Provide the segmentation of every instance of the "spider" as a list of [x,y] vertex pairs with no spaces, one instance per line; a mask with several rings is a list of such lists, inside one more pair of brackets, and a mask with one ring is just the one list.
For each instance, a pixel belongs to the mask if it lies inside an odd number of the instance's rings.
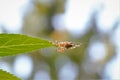
[[61,42],[55,41],[57,42],[53,42],[53,43],[57,48],[58,46],[57,52],[62,52],[62,53],[67,49],[73,49],[80,46],[81,45],[76,44],[72,42],[67,41]]

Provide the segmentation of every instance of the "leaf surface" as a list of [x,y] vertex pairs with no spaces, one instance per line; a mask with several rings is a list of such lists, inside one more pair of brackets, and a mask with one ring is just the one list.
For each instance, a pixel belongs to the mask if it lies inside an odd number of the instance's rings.
[[8,72],[4,71],[1,69],[0,70],[0,80],[21,80],[21,79]]
[[21,34],[0,34],[0,57],[6,56],[19,54],[27,52],[30,52],[35,50],[39,50],[39,49],[53,46],[52,42],[50,42],[50,41],[38,38],[25,35]]

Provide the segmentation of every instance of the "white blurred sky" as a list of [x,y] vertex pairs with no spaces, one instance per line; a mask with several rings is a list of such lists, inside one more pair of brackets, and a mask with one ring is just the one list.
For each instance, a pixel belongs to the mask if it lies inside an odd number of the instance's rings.
[[0,26],[4,26],[5,29],[9,32],[13,33],[17,33],[20,31],[22,24],[23,19],[22,21],[23,16],[23,13],[25,12],[23,12],[25,7],[28,5],[30,0],[0,0]]
[[[58,22],[57,26],[61,25],[62,23],[65,27],[65,28],[73,34],[75,34],[75,35],[84,33],[87,27],[85,26],[88,21],[89,21],[91,13],[94,10],[100,9],[101,5],[104,5],[104,8],[98,16],[97,22],[100,30],[102,32],[109,32],[113,26],[113,25],[115,22],[120,16],[120,0],[86,0],[67,0],[66,7],[65,6],[66,10],[65,13],[61,16],[63,21],[62,22]],[[11,33],[18,33],[20,30],[22,26],[22,21],[24,13],[24,8],[28,6],[30,1],[31,0],[0,0],[0,30],[2,33],[1,26],[4,26],[5,29]],[[120,64],[117,63],[120,63],[120,60],[119,61],[117,56],[108,66],[110,66],[112,67],[107,67],[111,72],[109,74],[106,72],[112,79],[115,79],[117,75],[120,75],[120,67],[118,67]],[[117,36],[112,38],[116,38],[112,40],[114,40],[116,43],[116,40],[120,41],[119,35],[120,37],[120,32],[116,33],[115,32],[114,36]],[[116,76],[113,75],[111,70],[114,70],[114,67],[116,70],[114,72]],[[119,48],[117,52],[120,54],[119,52],[120,48]],[[100,55],[100,53],[99,56],[96,55],[98,59]],[[17,68],[14,70],[18,71]],[[119,30],[117,31],[120,31],[120,28],[118,28]],[[61,19],[57,21],[61,21]],[[105,50],[103,48],[103,47],[101,49]],[[112,66],[113,65],[117,65],[116,66]],[[56,25],[53,26],[56,27]],[[120,47],[119,45],[118,47]],[[120,58],[120,56],[118,57]],[[23,69],[25,69],[24,67]],[[108,71],[107,69],[106,71]]]

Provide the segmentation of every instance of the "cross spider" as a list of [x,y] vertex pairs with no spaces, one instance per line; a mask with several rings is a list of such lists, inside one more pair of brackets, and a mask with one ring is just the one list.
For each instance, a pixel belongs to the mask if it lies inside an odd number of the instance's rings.
[[61,42],[55,41],[57,42],[52,43],[57,47],[58,47],[57,52],[62,52],[62,54],[65,50],[66,49],[73,49],[80,46],[81,45],[76,44],[72,42],[67,41]]

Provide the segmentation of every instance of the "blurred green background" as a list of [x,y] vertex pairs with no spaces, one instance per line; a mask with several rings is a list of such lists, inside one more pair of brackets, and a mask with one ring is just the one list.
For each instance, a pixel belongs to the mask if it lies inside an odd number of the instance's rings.
[[52,41],[71,41],[82,45],[79,47],[72,50],[67,50],[63,53],[57,52],[55,47],[42,49],[43,50],[36,51],[28,54],[28,53],[21,55],[0,58],[0,68],[8,71],[18,76],[24,80],[119,80],[120,78],[120,41],[120,0],[0,0],[0,33],[17,33],[35,36]]

